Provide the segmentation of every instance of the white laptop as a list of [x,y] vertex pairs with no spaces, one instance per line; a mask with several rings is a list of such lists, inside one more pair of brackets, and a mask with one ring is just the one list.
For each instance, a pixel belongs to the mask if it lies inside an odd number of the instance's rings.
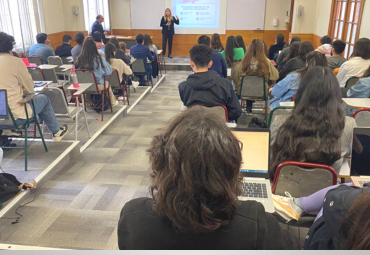
[[370,183],[370,127],[355,127],[353,133],[352,151],[351,160],[351,166],[350,173],[351,179],[354,185],[362,188],[365,183]]
[[9,118],[8,110],[7,105],[7,91],[5,90],[0,90],[0,125],[3,122],[7,121]]
[[237,139],[243,143],[242,156],[243,160],[241,168],[241,171],[244,177],[243,180],[243,195],[237,198],[242,201],[254,200],[263,204],[266,212],[273,213],[275,212],[268,170],[269,169],[270,149],[270,129],[242,129],[236,128],[233,132]]

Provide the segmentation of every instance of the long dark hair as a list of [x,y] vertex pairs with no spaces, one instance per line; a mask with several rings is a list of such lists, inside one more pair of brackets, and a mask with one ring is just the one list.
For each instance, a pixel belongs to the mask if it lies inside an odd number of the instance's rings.
[[225,56],[226,62],[229,68],[233,66],[234,56],[234,48],[237,48],[237,44],[234,36],[229,36],[227,39],[225,50]]
[[307,74],[308,70],[314,67],[319,66],[323,67],[327,67],[327,59],[324,53],[313,51],[306,55],[306,67],[297,71],[300,75],[299,78],[300,80],[303,79],[306,74]]
[[360,38],[355,44],[352,56],[355,57],[360,57],[365,60],[370,59],[370,40],[367,38]]
[[299,58],[303,60],[305,63],[306,59],[307,54],[315,50],[314,49],[314,48],[311,42],[307,41],[303,41],[305,42],[302,42],[298,51],[298,54],[297,58]]
[[178,232],[203,233],[211,232],[229,223],[235,217],[236,207],[239,203],[237,198],[241,193],[241,181],[240,168],[242,159],[240,143],[227,127],[222,119],[215,114],[207,112],[203,107],[197,106],[174,118],[165,130],[153,138],[151,146],[148,150],[152,169],[152,185],[150,189],[153,199],[153,209],[159,218],[168,220]]
[[345,113],[342,104],[342,98],[339,84],[336,77],[330,68],[317,66],[309,69],[307,73],[301,81],[295,100],[295,106],[292,114],[279,129],[277,134],[277,138],[272,147],[272,162],[270,168],[270,177],[273,181],[277,166],[286,161],[302,161],[330,165],[341,158],[341,138],[345,124]]
[[343,236],[347,241],[347,250],[370,250],[370,222],[369,218],[370,212],[370,193],[368,187],[367,190],[356,199],[349,211],[345,220],[343,221],[340,232],[340,236]]
[[216,33],[212,35],[211,42],[211,48],[215,50],[223,49],[223,45],[221,41],[220,36],[220,35]]
[[119,42],[119,41],[116,37],[112,37],[109,42],[110,43],[111,43],[115,46],[117,50],[120,49]]
[[246,46],[245,44],[242,36],[239,35],[235,37],[237,43],[239,47],[239,48],[243,48],[245,53],[247,52]]
[[111,61],[114,57],[115,59],[115,53],[117,50],[116,46],[110,42],[106,44],[105,49],[106,60],[110,65],[111,63]]
[[301,43],[299,42],[293,42],[290,46],[289,53],[286,58],[281,62],[283,63],[287,63],[289,60],[294,58],[298,56],[298,51],[300,47]]
[[94,69],[95,62],[98,66],[101,65],[103,69],[105,67],[104,66],[102,58],[98,52],[97,46],[96,45],[94,41],[90,36],[89,39],[88,37],[83,45],[81,53],[77,59],[75,64],[76,68],[81,69],[95,70]]
[[147,34],[144,34],[144,45],[149,47],[150,46],[153,44],[151,37]]

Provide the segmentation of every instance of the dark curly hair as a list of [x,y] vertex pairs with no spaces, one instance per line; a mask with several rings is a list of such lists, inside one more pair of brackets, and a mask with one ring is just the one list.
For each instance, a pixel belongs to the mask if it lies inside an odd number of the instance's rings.
[[209,63],[211,62],[212,56],[212,49],[208,46],[203,44],[199,44],[194,46],[193,46],[191,50],[190,51],[190,58],[195,64],[198,68],[203,68],[208,67]]
[[295,100],[295,106],[292,114],[279,129],[277,134],[277,138],[272,147],[272,163],[270,167],[270,179],[274,179],[276,169],[278,165],[286,161],[302,161],[330,165],[334,164],[337,160],[341,158],[341,138],[345,125],[345,113],[342,104],[342,100],[340,88],[338,81],[331,69],[327,67],[317,66],[308,69],[306,75],[302,78]]
[[15,44],[15,40],[14,37],[3,32],[0,32],[0,53],[9,53],[13,48]]
[[183,233],[204,233],[211,232],[222,226],[229,224],[235,215],[237,206],[239,202],[237,198],[241,193],[241,186],[242,178],[240,171],[242,158],[241,151],[241,144],[219,116],[209,112],[201,106],[197,106],[174,118],[163,132],[152,139],[151,147],[147,150],[149,154],[152,168],[152,184],[150,190],[154,200],[153,209],[161,220],[169,220],[176,231]]

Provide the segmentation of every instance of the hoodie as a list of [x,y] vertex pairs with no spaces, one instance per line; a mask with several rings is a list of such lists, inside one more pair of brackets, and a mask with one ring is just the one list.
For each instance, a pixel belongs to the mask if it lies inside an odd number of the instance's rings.
[[325,54],[326,57],[330,57],[331,55],[332,46],[329,44],[326,44],[322,45],[315,50],[319,52],[320,52],[324,54]]
[[183,103],[186,107],[190,107],[196,105],[203,105],[210,106],[223,105],[227,108],[229,121],[235,120],[239,118],[242,112],[241,106],[239,102],[238,98],[232,87],[231,83],[226,79],[218,77],[217,73],[213,71],[210,71],[202,73],[197,73],[190,75],[186,81],[180,83],[179,88],[180,97]]

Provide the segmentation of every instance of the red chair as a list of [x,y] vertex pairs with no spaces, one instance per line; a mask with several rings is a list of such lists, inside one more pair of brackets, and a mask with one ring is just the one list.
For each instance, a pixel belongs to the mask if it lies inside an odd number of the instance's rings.
[[298,198],[308,196],[313,194],[318,191],[336,184],[337,186],[338,178],[336,171],[330,166],[319,164],[303,162],[288,161],[283,163],[278,166],[276,171],[272,189],[273,194],[285,196],[285,192],[289,192],[292,196]]
[[368,108],[363,108],[365,109],[360,109],[355,112],[352,117],[355,119],[357,126],[362,127],[370,127],[370,109]]
[[[110,108],[112,113],[113,112],[113,108],[111,103],[110,92],[109,94],[110,85],[102,84],[105,87],[101,90],[99,89],[97,81],[94,72],[84,69],[79,69],[75,71],[78,79],[79,83],[91,83],[94,85],[84,92],[84,95],[101,95],[102,99],[101,104],[97,104],[97,101],[93,102],[93,103],[96,109],[98,105],[100,108],[101,106],[102,118],[102,122],[104,119],[104,107],[106,103],[109,103]],[[108,98],[109,98],[108,102],[104,102],[105,94],[107,94]],[[85,102],[85,109],[86,107],[86,100]]]

